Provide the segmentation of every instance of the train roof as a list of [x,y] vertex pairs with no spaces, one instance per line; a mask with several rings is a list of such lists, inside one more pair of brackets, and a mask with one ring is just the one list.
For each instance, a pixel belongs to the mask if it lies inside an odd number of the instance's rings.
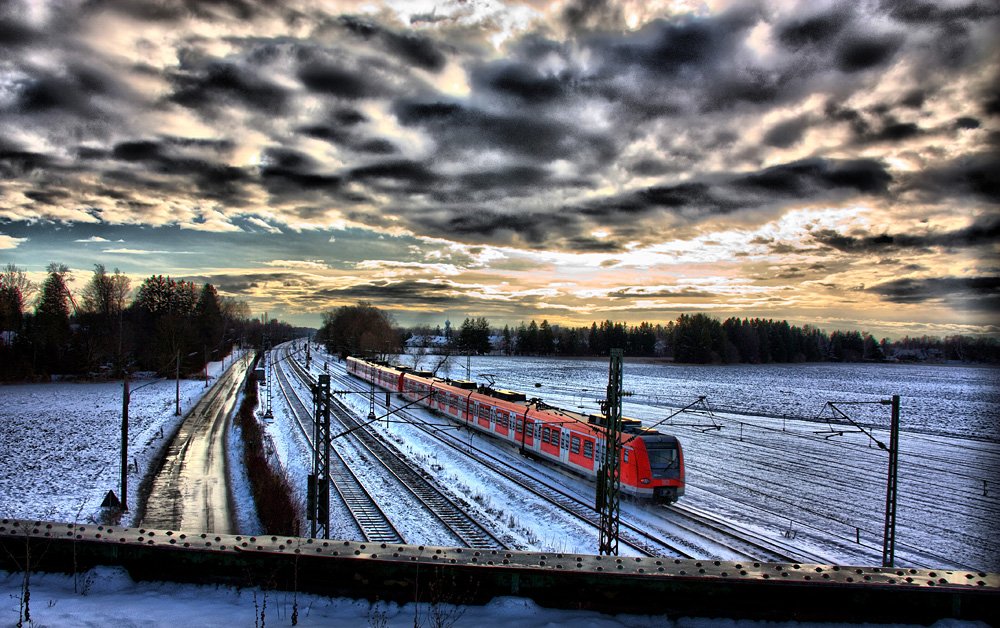
[[484,388],[481,392],[484,394],[510,402],[522,402],[526,401],[526,394],[514,391],[488,388]]
[[[587,414],[552,406],[537,398],[528,400],[525,394],[520,392],[481,386],[470,380],[456,380],[436,377],[429,371],[418,371],[406,366],[395,366],[386,364],[377,365],[393,368],[407,375],[412,375],[465,390],[476,391],[482,394],[509,402],[526,404],[542,411],[597,428],[605,427],[607,419],[605,414]],[[664,435],[654,429],[642,427],[641,422],[635,419],[622,417],[622,432],[639,436],[648,442],[677,442],[676,437]],[[363,360],[375,364],[374,362]]]

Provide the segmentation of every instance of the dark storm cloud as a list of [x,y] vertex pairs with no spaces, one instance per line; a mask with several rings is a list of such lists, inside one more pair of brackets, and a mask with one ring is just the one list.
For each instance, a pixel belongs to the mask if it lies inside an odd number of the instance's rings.
[[405,214],[406,222],[420,233],[433,234],[437,237],[453,238],[460,241],[487,242],[498,244],[513,244],[515,235],[520,238],[519,245],[534,247],[552,245],[560,239],[576,233],[580,227],[580,217],[572,212],[528,211],[524,210],[502,211],[480,206],[452,206],[444,210],[437,209],[424,211],[411,210]]
[[712,67],[716,67],[732,57],[739,44],[746,36],[746,32],[757,23],[759,16],[753,8],[734,8],[718,16],[708,19],[697,19],[690,17],[675,21],[657,19],[647,24],[632,36],[622,37],[595,36],[586,40],[592,49],[603,50],[608,61],[607,72],[615,72],[616,65],[620,71],[622,66],[641,69],[654,76],[665,77],[675,76],[682,71],[690,70],[700,74]]
[[311,296],[312,300],[324,303],[332,301],[339,302],[374,301],[387,306],[394,305],[410,305],[431,304],[437,306],[467,306],[470,295],[462,293],[462,289],[448,284],[438,282],[405,280],[397,282],[378,281],[341,288],[330,288],[318,290]]
[[[277,147],[270,147],[262,152],[262,164],[259,170],[261,182],[270,194],[277,199],[296,198],[322,193],[339,192],[344,179],[340,175],[316,171],[322,166],[309,155],[292,149]],[[325,208],[300,207],[298,218],[309,219],[301,213],[313,211],[312,219],[324,215]]]
[[13,147],[7,148],[0,146],[0,177],[7,179],[14,179],[29,176],[41,170],[47,169],[54,161],[47,155],[34,152],[19,150]]
[[298,127],[297,132],[312,138],[318,139],[361,153],[381,155],[389,155],[398,153],[399,149],[394,143],[387,139],[379,137],[369,137],[360,132],[340,125],[323,123]]
[[190,18],[213,21],[228,21],[234,19],[245,21],[252,20],[266,13],[275,12],[274,3],[263,0],[87,0],[83,6],[83,11],[92,12],[112,10],[136,19],[154,22],[175,22]]
[[690,220],[695,221],[733,212],[795,201],[816,200],[830,196],[882,195],[886,193],[892,178],[882,163],[871,160],[835,160],[809,159],[771,167],[757,172],[717,180],[693,181],[672,185],[651,187],[587,204],[578,210],[584,215],[611,219],[630,215],[637,216],[656,211],[666,211]]
[[[10,16],[0,14],[0,50],[6,49],[9,50],[16,47],[26,46],[38,41],[41,35],[38,31]],[[0,58],[7,55],[0,51]]]
[[795,118],[778,123],[766,132],[763,139],[765,145],[781,148],[787,148],[796,144],[801,140],[804,133],[810,126],[810,120],[806,115]]
[[891,143],[904,141],[918,136],[925,132],[914,122],[900,122],[895,116],[890,113],[890,107],[885,104],[869,108],[863,112],[849,107],[844,107],[830,100],[826,105],[824,112],[829,120],[835,122],[847,122],[853,134],[854,142],[858,144]]
[[408,184],[419,188],[431,185],[438,179],[437,175],[429,168],[421,162],[409,160],[396,160],[368,165],[353,169],[348,174],[354,180],[383,182],[391,185],[395,182]]
[[831,230],[812,231],[811,236],[818,244],[846,252],[871,254],[903,249],[924,249],[935,246],[960,248],[1000,244],[1000,216],[989,216],[965,228],[949,231],[914,234],[843,235]]
[[301,274],[282,272],[272,273],[242,273],[237,275],[225,274],[200,275],[185,277],[184,279],[198,284],[211,283],[221,292],[238,294],[270,284],[288,285],[290,283],[308,285],[314,282],[307,281]]
[[899,21],[914,24],[923,24],[958,21],[982,21],[1000,15],[1000,10],[994,3],[986,2],[971,2],[955,5],[917,0],[882,0],[881,5],[882,9],[887,11],[890,16]]
[[885,300],[896,303],[917,304],[934,300],[943,300],[961,303],[965,309],[993,312],[1000,311],[1000,276],[985,276],[983,277],[940,277],[919,279],[905,278],[888,281],[865,288],[866,291],[877,294]]
[[203,112],[213,107],[231,105],[241,105],[259,112],[277,115],[283,113],[288,99],[288,94],[285,89],[266,79],[257,75],[251,68],[234,63],[213,61],[203,67],[174,73],[168,77],[174,85],[174,93],[169,98],[178,104]]
[[903,36],[895,34],[880,35],[860,34],[854,34],[843,39],[835,50],[835,61],[836,67],[845,72],[852,73],[871,69],[885,64],[892,59],[903,43]]
[[613,3],[606,0],[572,0],[566,4],[562,10],[561,18],[566,27],[572,32],[579,32],[597,29],[604,30],[619,30],[624,27],[624,18],[621,7],[617,6]]
[[664,290],[657,290],[653,291],[638,287],[632,287],[610,292],[606,295],[611,300],[624,299],[652,299],[656,300],[669,299],[686,299],[690,298],[703,299],[717,298],[721,295],[709,292],[684,289],[676,291]]
[[[175,151],[173,147],[198,146],[198,142],[188,143],[182,138],[168,138],[159,141],[145,140],[123,142],[114,146],[109,156],[113,159],[126,162],[140,162],[153,172],[177,177],[179,182],[188,179],[192,180],[203,194],[211,198],[226,198],[236,203],[239,194],[236,184],[249,179],[249,174],[242,169],[227,165],[189,156],[181,152]],[[218,143],[210,143],[209,146],[218,147]]]
[[364,40],[373,40],[379,42],[384,50],[413,66],[432,72],[440,72],[448,61],[441,44],[421,34],[410,31],[398,32],[384,27],[376,22],[355,16],[341,16],[340,23],[345,30]]
[[886,192],[892,177],[886,170],[884,164],[877,161],[865,159],[853,160],[835,160],[809,159],[771,167],[758,172],[733,179],[730,184],[739,189],[749,191],[761,191],[797,199],[806,198],[814,194],[837,189],[864,194],[881,194]]
[[789,49],[796,51],[805,46],[821,44],[834,40],[853,18],[850,7],[846,3],[825,12],[807,16],[794,18],[780,24],[776,28],[778,40]]
[[973,197],[995,204],[1000,203],[1000,154],[993,152],[988,153],[970,154],[942,166],[929,168],[908,178],[903,187],[907,190],[913,190],[937,200],[959,197]]
[[526,159],[550,161],[572,156],[580,164],[605,165],[616,156],[617,148],[611,136],[589,131],[583,127],[513,109],[501,112],[487,111],[453,102],[400,99],[395,103],[395,114],[403,125],[423,128],[440,142],[440,150],[445,153],[466,150],[500,149]]
[[391,92],[384,84],[370,73],[362,70],[355,71],[346,69],[338,65],[319,61],[312,61],[299,68],[297,76],[304,85],[312,91],[347,99],[359,99],[374,98],[387,95]]
[[75,59],[69,61],[57,71],[25,64],[21,69],[28,76],[16,80],[17,96],[6,108],[7,113],[29,116],[54,114],[60,116],[70,115],[100,120],[109,116],[117,117],[110,102],[130,99],[129,91],[105,68],[90,62]]
[[491,63],[472,71],[472,84],[475,88],[488,91],[500,96],[510,97],[518,101],[531,104],[547,104],[565,97],[568,89],[566,82],[558,77],[544,74],[532,64],[503,61]]

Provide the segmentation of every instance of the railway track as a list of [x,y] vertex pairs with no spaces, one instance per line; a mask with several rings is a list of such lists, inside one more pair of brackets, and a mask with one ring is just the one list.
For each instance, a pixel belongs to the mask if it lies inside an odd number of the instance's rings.
[[[663,521],[745,559],[822,564],[830,563],[829,558],[757,532],[695,508],[676,504],[664,510],[672,515]],[[497,457],[448,434],[426,428],[408,412],[396,410],[396,414],[407,420],[414,426],[467,456],[473,452],[477,461],[506,479],[535,494],[566,512],[596,527],[600,526],[599,517],[590,505],[536,478],[525,477],[522,471]],[[622,543],[643,554],[661,556],[663,551],[685,558],[699,558],[691,552],[700,548],[686,547],[653,534],[637,525],[622,520],[619,538]],[[357,383],[346,376],[333,375],[345,385],[360,390]]]
[[[334,446],[330,449],[330,472],[329,479],[336,493],[356,524],[363,537],[370,542],[404,543],[405,539],[392,524],[390,520],[358,478],[344,461]],[[311,413],[290,384],[284,372],[281,361],[275,361],[273,372],[278,380],[280,392],[291,410],[297,424],[309,445],[314,451],[315,447],[310,430],[305,423],[312,421]]]
[[[484,526],[477,521],[427,479],[408,465],[400,452],[363,427],[354,414],[334,396],[330,405],[332,416],[341,426],[347,437],[381,464],[385,470],[404,487],[466,547],[480,549],[507,549],[506,545]],[[288,360],[296,377],[305,384],[312,384],[312,377],[294,360]],[[304,406],[299,399],[300,406]]]
[[[461,441],[449,434],[428,429],[408,411],[398,409],[393,413],[435,438],[445,445],[489,469],[508,482],[519,486],[577,519],[600,529],[600,516],[590,505],[534,477],[525,476],[522,470],[479,448]],[[689,548],[685,548],[676,543],[652,535],[636,526],[623,521],[620,525],[619,541],[642,555],[660,557],[667,556],[683,558],[696,558]],[[357,390],[358,384],[345,376],[334,375],[340,382]]]
[[[713,531],[719,536],[733,541],[716,541],[736,552],[742,553],[748,550],[757,552],[752,559],[776,562],[793,562],[817,564],[828,564],[832,562],[829,558],[791,545],[753,531],[748,528],[722,519],[712,514],[685,504],[675,503],[664,509],[695,524]],[[704,534],[696,531],[695,527],[675,521],[674,525],[681,525],[695,533]]]

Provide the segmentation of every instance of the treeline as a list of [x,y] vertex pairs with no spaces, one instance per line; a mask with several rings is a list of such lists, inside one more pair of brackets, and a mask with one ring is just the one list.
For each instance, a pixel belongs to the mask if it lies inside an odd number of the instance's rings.
[[867,332],[843,331],[826,332],[811,326],[796,327],[783,320],[738,318],[732,317],[723,321],[701,314],[685,315],[664,325],[645,322],[632,326],[608,320],[585,327],[566,327],[549,324],[547,320],[492,331],[485,318],[466,319],[458,330],[443,334],[440,329],[416,328],[401,330],[400,340],[413,351],[447,351],[478,354],[497,353],[505,355],[608,356],[611,348],[623,348],[626,356],[665,358],[680,363],[709,364],[817,362],[822,361],[852,362],[905,361],[950,361],[1000,363],[1000,343],[996,339],[955,336],[947,338],[905,338],[899,341],[879,340]]
[[247,303],[219,296],[213,284],[196,285],[191,282],[158,275],[150,276],[133,290],[130,279],[117,269],[112,274],[98,264],[79,294],[69,290],[70,273],[65,265],[51,264],[41,286],[29,281],[24,271],[9,263],[0,274],[0,379],[30,381],[58,375],[97,378],[120,378],[124,372],[149,371],[172,376],[179,366],[182,375],[196,374],[205,364],[229,353],[235,343],[258,347],[266,330],[274,343],[294,337],[295,332],[289,325],[276,321],[265,324],[251,319]]

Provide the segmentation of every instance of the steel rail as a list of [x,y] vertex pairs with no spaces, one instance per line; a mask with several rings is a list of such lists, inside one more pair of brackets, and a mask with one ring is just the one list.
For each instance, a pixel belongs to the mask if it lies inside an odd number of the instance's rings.
[[[360,446],[366,450],[391,474],[446,527],[463,543],[470,548],[484,549],[507,548],[498,538],[423,476],[415,471],[396,448],[384,442],[373,432],[362,425],[347,406],[333,394],[331,410],[346,429],[357,427],[361,428],[350,431],[349,436]],[[291,360],[292,367],[300,381],[308,384],[312,378],[297,361]]]
[[[755,532],[748,528],[723,519],[713,514],[686,504],[672,504],[665,509],[690,521],[745,544],[764,553],[753,558],[757,560],[769,560],[777,562],[795,561],[801,563],[825,564],[831,562],[829,558],[782,542]],[[726,543],[719,542],[737,552],[742,551]],[[694,529],[685,527],[698,535]]]
[[[697,511],[687,506],[674,506],[670,510],[677,516],[699,526],[713,531],[714,535],[710,536],[692,526],[671,520],[666,522],[751,560],[774,559],[781,561],[827,563],[830,559],[758,534],[702,511]],[[593,525],[599,525],[598,517],[589,505],[536,478],[526,478],[508,463],[476,447],[463,443],[457,446],[444,439],[457,441],[455,437],[427,429],[406,412],[404,418],[423,431],[465,454],[470,447],[476,451],[480,462],[514,482],[573,515]],[[620,525],[631,533],[620,536],[622,541],[637,551],[651,555],[649,542],[655,543],[686,558],[696,558],[686,550],[669,541],[656,537],[628,522],[622,521]],[[338,375],[338,379],[356,387],[357,383]],[[497,464],[504,466],[509,472],[495,468]],[[758,554],[750,555],[755,549]],[[529,485],[529,481],[538,485]]]
[[[600,526],[599,514],[590,505],[535,477],[525,476],[520,469],[476,447],[460,441],[452,435],[440,433],[427,428],[409,412],[404,410],[394,412],[419,429],[467,457],[471,457],[476,462],[550,503],[579,520],[596,528]],[[623,521],[620,525],[627,532],[619,534],[619,541],[645,556],[663,556],[662,551],[666,550],[682,558],[697,558],[688,551],[669,541],[655,537],[636,526]],[[340,381],[356,388],[357,383],[342,376],[334,376]]]
[[[362,535],[370,542],[405,543],[403,536],[392,524],[388,517],[333,446],[331,447],[330,468],[329,478],[337,494],[355,522]],[[313,418],[311,413],[290,384],[282,367],[282,360],[276,360],[273,371],[278,379],[279,388],[310,448],[315,450],[315,445],[301,417]]]

